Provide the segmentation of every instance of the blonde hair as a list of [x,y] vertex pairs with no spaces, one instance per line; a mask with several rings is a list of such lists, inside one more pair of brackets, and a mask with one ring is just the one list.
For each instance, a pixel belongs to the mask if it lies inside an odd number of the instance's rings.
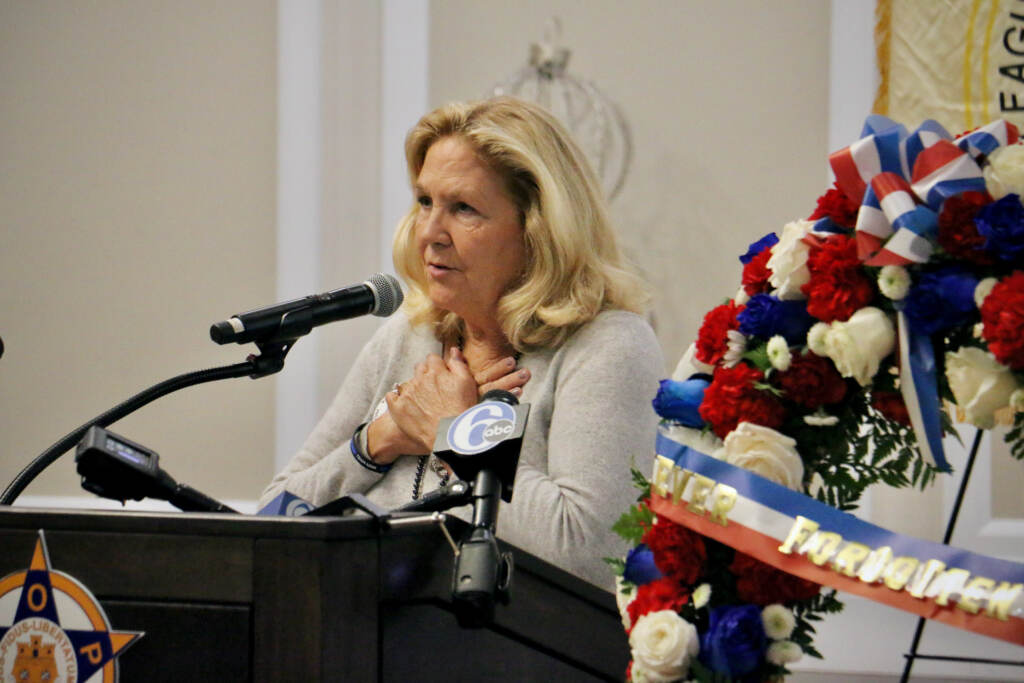
[[[524,273],[498,301],[498,323],[515,350],[558,346],[579,327],[605,309],[620,309],[643,313],[648,300],[647,286],[623,262],[596,177],[582,153],[563,126],[547,111],[535,104],[509,97],[502,97],[476,102],[448,104],[425,115],[409,133],[404,146],[411,184],[416,183],[430,145],[450,135],[469,142],[480,158],[501,176],[511,197],[521,212],[527,261]],[[415,203],[398,225],[393,244],[393,257],[397,271],[410,286],[404,305],[412,323],[433,323],[438,339],[452,344],[462,335],[462,321],[453,313],[435,308],[425,293],[427,284],[414,233],[418,207]]]

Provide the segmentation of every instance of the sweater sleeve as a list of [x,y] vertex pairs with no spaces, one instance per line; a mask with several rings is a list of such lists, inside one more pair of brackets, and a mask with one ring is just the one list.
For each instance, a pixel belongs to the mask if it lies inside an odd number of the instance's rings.
[[614,580],[602,558],[621,555],[625,549],[610,528],[637,495],[630,478],[631,465],[648,472],[653,458],[657,418],[650,405],[664,372],[662,354],[652,330],[640,316],[625,312],[607,312],[575,334],[556,354],[551,368],[554,390],[549,413],[543,410],[535,423],[532,413],[527,431],[547,430],[546,454],[526,452],[528,448],[545,447],[542,435],[526,441],[517,474],[513,504],[504,508],[499,517],[499,536],[610,591]]
[[387,375],[394,349],[403,329],[404,320],[392,319],[378,330],[361,351],[330,406],[299,450],[273,479],[260,497],[259,506],[263,506],[285,490],[317,506],[322,505],[346,494],[364,493],[383,477],[355,462],[350,445],[352,434],[361,423],[369,421],[387,386]]

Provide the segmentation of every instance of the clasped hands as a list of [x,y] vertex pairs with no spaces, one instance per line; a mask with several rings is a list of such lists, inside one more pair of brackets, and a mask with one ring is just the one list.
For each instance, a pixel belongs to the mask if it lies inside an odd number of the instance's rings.
[[530,375],[528,370],[516,367],[516,359],[510,356],[488,363],[474,373],[459,348],[453,346],[444,355],[432,354],[416,366],[413,377],[399,385],[385,397],[389,410],[369,425],[367,433],[369,454],[373,461],[381,465],[393,463],[400,455],[425,455],[432,451],[438,425],[441,419],[459,414],[478,402],[479,398],[489,390],[502,389],[519,396]]

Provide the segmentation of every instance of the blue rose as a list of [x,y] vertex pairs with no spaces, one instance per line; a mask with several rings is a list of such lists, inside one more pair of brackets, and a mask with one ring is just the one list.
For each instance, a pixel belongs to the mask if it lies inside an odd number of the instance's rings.
[[714,672],[735,678],[744,676],[756,670],[762,663],[768,645],[762,622],[761,610],[757,605],[717,607],[710,610],[708,628],[701,636],[699,660]]
[[623,578],[639,586],[661,578],[663,574],[656,566],[653,552],[644,544],[639,544],[629,551],[626,558]]
[[652,402],[655,412],[661,417],[681,423],[685,426],[697,429],[703,428],[705,424],[699,413],[699,408],[703,399],[705,389],[709,386],[711,378],[704,374],[697,374],[685,381],[661,380],[658,393]]
[[768,294],[757,294],[748,301],[745,308],[737,317],[740,332],[746,335],[768,339],[775,335],[782,335],[790,345],[799,345],[805,343],[806,333],[816,321],[807,313],[805,301],[795,300],[781,300]]
[[978,283],[977,278],[958,266],[922,274],[913,285],[903,303],[908,322],[916,332],[927,335],[969,323],[978,312],[974,299],[974,291]]
[[975,224],[980,235],[985,238],[984,249],[992,252],[1001,260],[1012,261],[1024,256],[1024,209],[1017,194],[1009,194],[996,201],[983,207],[975,217]]
[[774,246],[779,240],[778,236],[774,233],[769,233],[755,242],[750,244],[746,253],[738,258],[744,266],[765,249]]

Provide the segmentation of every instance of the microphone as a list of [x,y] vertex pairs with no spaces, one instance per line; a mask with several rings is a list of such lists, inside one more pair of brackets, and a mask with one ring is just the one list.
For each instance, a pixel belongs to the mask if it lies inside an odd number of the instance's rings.
[[434,446],[434,455],[449,465],[457,477],[466,481],[473,481],[481,471],[491,471],[500,485],[501,498],[506,502],[511,502],[515,476],[530,408],[528,404],[520,405],[517,398],[510,392],[496,389],[488,392],[482,397],[480,402],[457,417],[441,419]]
[[507,599],[513,568],[511,552],[500,552],[494,532],[498,515],[499,497],[509,503],[512,497],[514,480],[529,411],[529,405],[519,405],[517,398],[508,391],[492,390],[483,396],[481,402],[458,416],[441,420],[433,454],[446,462],[460,479],[473,481],[470,497],[473,503],[472,528],[460,543],[452,578],[452,602],[458,623],[464,627],[482,627],[493,622],[496,593],[500,599]]
[[361,284],[310,296],[234,315],[229,319],[213,324],[210,329],[211,339],[218,344],[258,342],[278,342],[296,339],[309,333],[312,328],[336,321],[370,314],[385,318],[396,311],[403,301],[404,296],[397,279],[388,274],[377,273]]

